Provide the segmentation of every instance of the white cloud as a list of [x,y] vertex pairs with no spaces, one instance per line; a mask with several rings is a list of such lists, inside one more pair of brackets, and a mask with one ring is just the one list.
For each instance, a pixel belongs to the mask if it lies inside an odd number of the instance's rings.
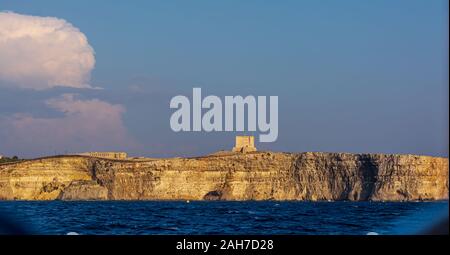
[[58,86],[62,86],[80,88],[89,88],[90,73],[95,64],[95,60],[93,48],[89,44],[85,35],[71,24],[64,20],[52,17],[43,17],[17,14],[12,12],[0,12],[0,79],[3,83],[23,88],[44,89]]
[[63,94],[62,96],[45,101],[47,106],[61,113],[62,117],[48,118],[42,118],[34,117],[28,114],[18,114],[0,119],[0,136],[1,146],[8,149],[9,152],[15,152],[27,156],[60,154],[67,152],[78,152],[94,150],[120,150],[136,148],[138,144],[128,133],[124,125],[122,116],[126,109],[121,105],[114,105],[97,99],[83,100],[77,99],[77,95],[71,94]]

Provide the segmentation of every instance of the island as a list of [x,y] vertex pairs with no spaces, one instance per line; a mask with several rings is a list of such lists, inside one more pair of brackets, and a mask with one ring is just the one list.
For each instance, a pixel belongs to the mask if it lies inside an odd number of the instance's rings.
[[123,152],[96,152],[54,156],[4,163],[0,164],[0,200],[233,200],[237,201],[258,200],[338,201],[412,201],[447,200],[449,193],[449,177],[448,158],[416,155],[331,153],[321,152],[301,152],[297,153],[283,152],[259,151],[254,148],[252,137],[236,137],[236,147],[229,151],[223,151],[199,157],[173,158],[157,158],[129,157]]

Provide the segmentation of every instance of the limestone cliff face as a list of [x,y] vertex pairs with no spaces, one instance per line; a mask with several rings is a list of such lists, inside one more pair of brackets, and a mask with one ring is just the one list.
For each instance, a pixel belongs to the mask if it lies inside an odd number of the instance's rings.
[[89,172],[91,161],[86,158],[80,157],[57,157],[32,160],[16,163],[4,164],[0,165],[0,199],[48,200],[55,199],[59,196],[61,192],[75,180],[91,180],[92,176]]
[[448,199],[449,189],[449,179],[448,158],[408,155],[360,154],[334,153],[297,153],[252,152],[245,154],[239,153],[191,158],[154,159],[150,160],[112,160],[81,156],[63,156],[44,158],[11,164],[0,165],[0,199],[49,200],[53,199],[76,200],[101,200],[105,199],[124,200],[273,200],[350,200],[358,201],[367,200],[399,201]]

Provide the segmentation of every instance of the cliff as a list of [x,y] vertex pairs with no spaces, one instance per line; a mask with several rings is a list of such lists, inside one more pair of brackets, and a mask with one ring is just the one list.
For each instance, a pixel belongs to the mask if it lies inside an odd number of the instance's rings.
[[194,158],[151,159],[145,160],[114,160],[83,156],[56,156],[0,165],[0,200],[51,200],[55,199],[72,200],[210,200],[314,200],[391,201],[431,200],[448,199],[449,189],[449,179],[448,158],[408,155],[329,153],[292,153],[252,152],[244,154],[240,153],[220,154]]

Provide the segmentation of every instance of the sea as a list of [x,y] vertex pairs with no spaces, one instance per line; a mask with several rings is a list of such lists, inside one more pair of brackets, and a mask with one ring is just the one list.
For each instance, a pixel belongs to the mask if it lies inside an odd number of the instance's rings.
[[[241,202],[219,201],[0,201],[0,231],[2,224],[16,227],[30,234],[61,235],[73,234],[86,235],[129,235],[182,234],[205,235],[228,234],[263,235],[267,234],[324,235],[379,235],[416,234],[439,219],[448,215],[448,201],[428,202],[349,202],[249,201]],[[9,230],[3,226],[3,234]]]

